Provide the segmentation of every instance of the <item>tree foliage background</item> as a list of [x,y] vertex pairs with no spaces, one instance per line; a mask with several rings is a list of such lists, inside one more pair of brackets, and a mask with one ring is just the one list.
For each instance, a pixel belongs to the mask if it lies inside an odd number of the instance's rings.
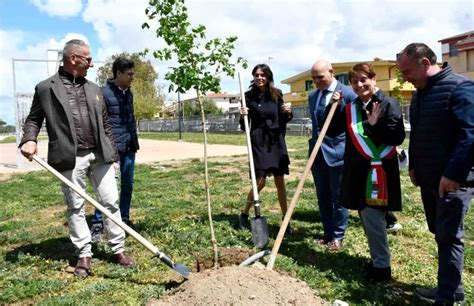
[[8,125],[7,124],[4,120],[0,119],[0,133],[11,133],[15,132],[16,128],[14,127],[16,126]]
[[[201,114],[200,111],[200,107],[198,103],[194,100],[185,100],[187,101],[183,101],[183,111],[185,116],[197,116]],[[223,114],[223,111],[216,105],[215,101],[214,101],[210,99],[203,99],[203,104],[204,112],[206,115],[213,114]]]
[[112,65],[114,60],[119,57],[127,57],[134,61],[135,65],[135,78],[131,85],[134,97],[134,106],[135,116],[137,120],[154,118],[157,113],[163,108],[166,97],[162,87],[155,85],[159,75],[155,70],[150,61],[145,61],[140,53],[135,53],[129,54],[124,52],[119,54],[113,55],[106,61],[106,64],[98,69],[97,83],[102,86],[106,84],[106,79],[113,78]]

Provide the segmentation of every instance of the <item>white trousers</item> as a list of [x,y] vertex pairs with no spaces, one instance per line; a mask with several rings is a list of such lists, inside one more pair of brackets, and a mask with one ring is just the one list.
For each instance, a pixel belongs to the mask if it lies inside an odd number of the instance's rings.
[[[105,163],[99,152],[88,150],[79,150],[76,159],[75,169],[62,172],[62,174],[85,192],[86,192],[86,178],[89,178],[91,184],[95,192],[97,201],[113,214],[117,218],[121,221],[120,211],[118,205],[118,190],[113,165]],[[84,207],[85,200],[65,184],[61,186],[67,206],[67,211],[68,225],[70,238],[76,251],[77,257],[92,257],[91,236],[87,222]],[[120,253],[124,251],[125,232],[118,226],[108,218],[104,216],[104,229],[107,236],[109,246],[114,254]]]

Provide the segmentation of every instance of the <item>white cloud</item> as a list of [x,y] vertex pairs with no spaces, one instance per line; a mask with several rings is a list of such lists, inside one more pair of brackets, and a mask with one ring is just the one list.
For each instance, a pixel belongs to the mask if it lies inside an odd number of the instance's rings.
[[[47,78],[50,69],[46,60],[51,59],[51,54],[48,54],[47,50],[61,50],[66,42],[72,39],[81,39],[88,42],[88,38],[82,34],[74,33],[69,33],[59,41],[52,39],[41,41],[33,45],[26,44],[31,34],[20,31],[4,31],[0,30],[0,41],[8,41],[8,44],[0,44],[0,73],[2,76],[2,82],[0,82],[0,118],[7,121],[10,125],[14,123],[14,111],[15,107],[14,90],[19,94],[30,94],[34,93],[34,86],[39,82]],[[95,79],[97,67],[89,72],[91,79]]]
[[[316,59],[325,58],[334,62],[371,60],[375,57],[394,59],[396,53],[409,43],[416,41],[427,43],[441,57],[441,47],[438,40],[474,29],[474,0],[395,0],[391,1],[361,0],[344,1],[312,0],[285,1],[281,0],[232,0],[190,0],[186,2],[192,25],[205,24],[208,39],[216,37],[224,38],[233,35],[239,36],[233,54],[248,59],[250,68],[243,72],[246,84],[251,80],[250,72],[254,65],[262,62],[269,63],[274,73],[276,83],[285,93],[289,89],[280,83],[281,80],[309,69]],[[144,11],[148,4],[148,0],[122,0],[118,1],[102,0],[75,1],[69,0],[33,0],[35,5],[52,16],[69,16],[81,13],[83,21],[93,26],[98,42],[92,45],[94,59],[103,60],[119,52],[139,52],[146,48],[155,50],[163,46],[163,42],[155,36],[157,21],[150,21],[151,30],[143,30],[140,25],[147,20]],[[11,75],[11,57],[37,58],[45,54],[47,48],[61,48],[69,36],[58,41],[52,39],[31,45],[27,44],[28,36],[34,34],[34,29],[29,33],[15,31],[5,32],[0,29],[0,41],[10,42],[0,45],[0,73],[5,76]],[[31,90],[34,82],[44,78],[45,69],[38,72],[25,70],[25,76],[21,78],[25,88]],[[159,83],[164,83],[163,76],[170,66],[176,66],[174,62],[159,62],[150,55],[151,60],[160,76]],[[222,91],[238,92],[238,79],[223,78]],[[0,96],[11,95],[12,87],[11,76],[0,82]],[[88,78],[95,80],[92,70]]]
[[50,16],[66,17],[70,17],[78,15],[81,11],[83,6],[82,5],[82,0],[30,0],[31,3],[37,7],[40,11],[44,12]]

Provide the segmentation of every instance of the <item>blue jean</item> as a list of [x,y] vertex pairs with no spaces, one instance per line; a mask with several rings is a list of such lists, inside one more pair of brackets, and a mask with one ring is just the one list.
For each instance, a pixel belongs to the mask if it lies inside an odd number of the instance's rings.
[[464,230],[463,221],[469,208],[472,197],[473,188],[462,188],[455,192],[448,192],[442,199],[438,195],[438,190],[421,186],[421,190],[422,200],[429,229],[435,236],[438,247],[438,283],[436,297],[436,301],[445,302],[453,302],[455,293],[459,294],[464,292],[462,281],[462,275],[464,260],[464,244],[462,240],[464,236]]
[[[130,207],[132,195],[134,179],[135,152],[130,151],[125,153],[121,153],[119,161],[120,169],[120,179],[121,183],[120,194],[120,210],[122,221],[128,222],[130,218]],[[94,223],[98,223],[102,221],[102,214],[100,211],[96,210],[94,214],[92,222]]]
[[317,167],[313,166],[312,169],[313,178],[315,183],[321,220],[323,227],[325,240],[340,240],[344,239],[349,214],[347,209],[342,206],[340,202],[340,189],[342,177],[343,166],[330,167],[326,165],[322,167],[320,166]]

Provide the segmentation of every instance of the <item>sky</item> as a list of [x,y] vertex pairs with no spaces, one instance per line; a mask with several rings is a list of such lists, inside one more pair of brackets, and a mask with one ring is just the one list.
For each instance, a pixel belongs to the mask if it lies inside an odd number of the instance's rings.
[[[429,45],[441,60],[441,39],[474,30],[474,0],[186,0],[190,20],[193,25],[205,24],[207,38],[224,38],[234,35],[238,37],[233,55],[245,58],[250,66],[247,70],[241,69],[245,84],[250,84],[251,70],[256,64],[267,63],[273,71],[276,86],[289,93],[289,87],[280,81],[309,69],[317,59],[326,59],[332,62],[369,61],[376,57],[394,61],[396,53],[412,42],[423,42]],[[31,61],[55,59],[56,50],[63,48],[65,42],[76,37],[88,41],[97,68],[112,55],[125,51],[130,53],[139,52],[147,48],[153,51],[165,46],[155,35],[157,22],[150,22],[151,30],[144,30],[140,27],[147,19],[144,12],[149,2],[145,0],[0,0],[0,118],[10,124],[15,125],[14,87],[17,93],[33,93],[35,85],[57,69],[54,63]],[[162,77],[175,62],[159,62],[150,55],[147,59],[151,61],[159,75],[158,83],[166,87],[170,84]],[[223,77],[222,92],[239,93],[238,77]],[[96,69],[91,69],[87,77],[96,82]],[[177,98],[175,94],[171,93],[167,95],[170,101]],[[182,98],[193,97],[193,93],[186,93]]]

